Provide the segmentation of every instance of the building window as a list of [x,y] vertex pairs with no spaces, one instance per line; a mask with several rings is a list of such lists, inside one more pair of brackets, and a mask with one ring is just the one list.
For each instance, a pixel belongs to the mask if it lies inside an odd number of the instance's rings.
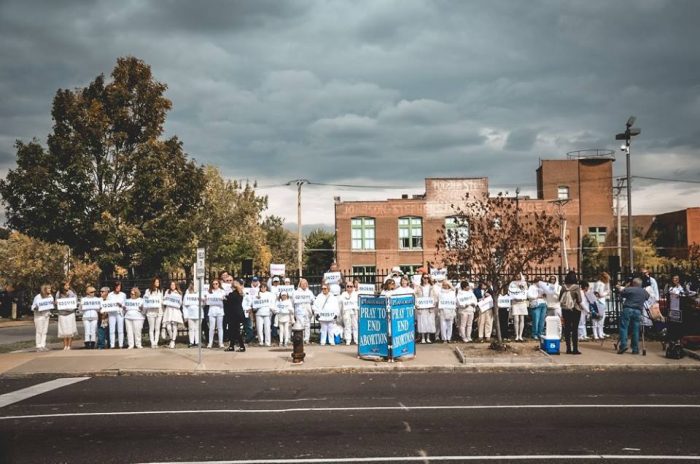
[[418,249],[422,248],[422,219],[419,217],[406,217],[402,218],[399,218],[399,249]]
[[361,217],[351,219],[351,228],[352,250],[375,250],[375,218]]
[[376,273],[376,266],[352,266],[352,277],[357,279],[363,283],[373,283]]
[[558,189],[557,198],[560,200],[567,200],[570,198],[569,195],[569,187],[567,186],[559,186]]
[[415,271],[423,265],[420,264],[413,264],[409,265],[400,265],[400,268],[402,272],[406,275],[413,275],[417,272]]
[[465,218],[447,217],[445,220],[445,244],[448,249],[457,247],[464,246],[468,237],[468,226]]
[[606,227],[589,227],[588,231],[588,235],[596,241],[597,245],[601,246],[605,243],[607,231]]

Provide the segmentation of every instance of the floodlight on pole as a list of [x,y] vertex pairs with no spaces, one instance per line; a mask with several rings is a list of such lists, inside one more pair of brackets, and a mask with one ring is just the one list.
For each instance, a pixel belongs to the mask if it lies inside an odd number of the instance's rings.
[[628,244],[629,266],[630,273],[634,271],[633,240],[632,213],[631,179],[631,167],[630,146],[631,138],[640,134],[642,129],[632,127],[636,120],[636,116],[630,116],[626,123],[626,128],[625,132],[616,134],[615,139],[625,141],[625,144],[621,148],[621,150],[626,152],[626,177],[628,217]]

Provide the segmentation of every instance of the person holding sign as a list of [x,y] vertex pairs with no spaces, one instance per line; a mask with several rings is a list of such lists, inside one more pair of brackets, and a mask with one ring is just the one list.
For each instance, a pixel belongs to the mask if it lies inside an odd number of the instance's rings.
[[291,338],[291,325],[294,320],[294,311],[292,303],[287,292],[281,291],[279,294],[279,299],[273,311],[275,313],[279,331],[279,347],[286,347]]
[[459,315],[459,335],[462,341],[466,343],[471,343],[472,339],[471,335],[473,331],[473,325],[477,302],[477,299],[468,281],[465,280],[460,283],[460,288],[457,293],[457,304]]
[[163,315],[163,304],[162,306],[163,294],[160,285],[160,280],[157,276],[152,279],[150,287],[144,293],[144,308],[146,312],[146,316],[148,321],[149,331],[149,337],[151,348],[155,349],[158,345]]
[[199,309],[199,295],[197,291],[195,291],[194,282],[191,281],[185,293],[183,305],[184,311],[183,317],[187,320],[189,343],[188,347],[192,347],[198,345],[200,337],[200,329],[199,327],[201,319]]
[[479,342],[490,342],[493,327],[494,315],[494,305],[492,291],[490,284],[484,281],[480,281],[478,287],[474,290],[474,294],[478,301],[477,305],[479,310],[478,325],[478,334]]
[[313,305],[313,311],[317,320],[320,322],[320,345],[325,345],[327,338],[330,345],[335,345],[333,333],[333,327],[338,315],[338,302],[335,296],[330,293],[330,287],[328,283],[324,282],[321,287],[322,293],[317,296]]
[[142,330],[145,318],[143,312],[143,301],[140,290],[136,287],[133,287],[130,292],[130,298],[125,301],[125,305],[126,311],[124,316],[127,335],[127,349],[133,349],[134,345],[138,349],[142,349]]
[[359,309],[358,304],[358,293],[354,291],[354,284],[347,282],[345,291],[340,295],[340,305],[342,313],[343,326],[344,330],[344,338],[347,345],[358,342],[358,313]]
[[101,350],[106,348],[106,342],[109,336],[109,325],[108,320],[109,313],[118,309],[118,303],[109,298],[110,288],[104,285],[100,290],[100,311],[98,327],[98,336],[97,349]]
[[312,306],[314,299],[314,294],[309,288],[307,279],[302,278],[299,282],[298,288],[293,292],[292,297],[294,308],[294,314],[295,320],[300,321],[304,328],[304,343],[308,344],[310,341],[310,328],[311,318],[313,317]]
[[340,271],[338,266],[336,262],[333,262],[330,267],[328,272],[324,273],[323,280],[329,287],[331,294],[336,296],[340,295],[341,291],[341,287],[344,283],[345,279],[343,275]]
[[[444,279],[441,288],[439,295],[438,306],[440,318],[440,332],[443,343],[451,343],[453,325],[456,314],[456,297],[454,289],[448,279]],[[473,320],[473,312],[472,314],[472,322]]]
[[162,322],[166,328],[170,339],[170,349],[175,348],[178,331],[178,326],[184,325],[181,309],[182,301],[182,295],[177,283],[177,282],[171,280],[169,288],[164,295],[164,305],[165,307]]
[[258,293],[253,299],[252,305],[256,318],[256,324],[258,335],[258,341],[260,346],[271,346],[271,318],[272,308],[275,303],[275,298],[273,294],[268,291],[267,283],[261,282]]
[[31,308],[34,314],[36,349],[38,351],[49,351],[46,347],[46,339],[50,317],[51,310],[53,310],[55,306],[54,299],[51,294],[51,286],[47,284],[43,284],[40,288],[40,293],[35,296]]
[[97,326],[101,304],[100,298],[95,297],[96,288],[92,286],[88,286],[86,290],[86,296],[81,299],[80,306],[84,330],[84,340],[86,349],[96,349],[97,333]]
[[220,281],[216,279],[212,281],[212,282],[208,292],[206,295],[206,303],[209,307],[209,311],[208,315],[209,319],[209,335],[207,348],[212,348],[213,344],[215,329],[216,329],[218,336],[218,347],[224,349],[224,331],[223,326],[224,310],[223,303],[226,295],[224,290],[221,288]]
[[[431,343],[430,335],[436,333],[435,318],[435,307],[439,299],[438,294],[433,285],[430,275],[424,273],[421,278],[421,284],[416,290],[418,319],[417,322],[417,328],[421,339],[421,343]],[[422,300],[419,305],[418,299]]]
[[498,314],[499,320],[499,325],[501,332],[502,337],[504,340],[508,340],[508,327],[509,315],[511,307],[511,297],[508,293],[507,289],[503,288],[500,293],[497,299]]
[[65,281],[61,288],[56,294],[56,304],[58,311],[58,337],[63,339],[63,350],[70,350],[73,337],[78,335],[75,312],[77,308],[77,296],[74,291],[70,288],[70,281]]
[[122,348],[124,345],[124,320],[123,313],[125,306],[126,295],[122,291],[122,285],[120,281],[114,282],[113,291],[109,293],[109,298],[117,303],[118,307],[117,310],[109,312],[108,315],[110,338],[110,348],[115,348],[116,338],[115,334],[118,335],[118,348]]
[[528,286],[522,273],[518,273],[513,281],[509,285],[508,290],[511,297],[511,315],[514,321],[515,341],[518,342],[524,342],[523,338],[523,334],[525,323],[525,317],[528,313],[527,291]]

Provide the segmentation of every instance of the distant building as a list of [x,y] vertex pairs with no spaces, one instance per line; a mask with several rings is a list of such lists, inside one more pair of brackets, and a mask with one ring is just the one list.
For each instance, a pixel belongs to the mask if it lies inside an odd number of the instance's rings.
[[[663,213],[655,215],[647,231],[644,236],[654,239],[657,249],[661,255],[671,257],[681,258],[683,259],[688,258],[688,252],[689,248],[692,244],[696,244],[700,245],[700,208],[696,207],[672,212]],[[636,217],[635,218],[635,225],[637,224]]]
[[[399,266],[406,272],[412,272],[429,262],[438,266],[436,251],[439,230],[443,225],[448,229],[455,226],[451,205],[462,201],[466,193],[477,194],[488,193],[488,179],[483,177],[475,178],[425,178],[425,194],[378,201],[342,201],[337,197],[335,206],[336,252],[339,267],[355,274],[370,274]],[[562,160],[541,160],[536,172],[537,180],[537,199],[521,197],[519,206],[524,213],[545,210],[554,215],[562,215],[566,220],[566,245],[569,268],[578,268],[581,238],[588,233],[602,245],[613,227],[612,165],[614,158],[611,152],[596,152],[591,156],[571,156]],[[556,256],[551,265],[561,265],[561,256]]]

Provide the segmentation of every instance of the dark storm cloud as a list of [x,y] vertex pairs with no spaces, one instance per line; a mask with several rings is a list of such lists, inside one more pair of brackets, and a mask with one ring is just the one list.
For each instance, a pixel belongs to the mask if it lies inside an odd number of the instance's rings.
[[[421,185],[423,176],[489,176],[492,186],[534,185],[534,171],[540,158],[561,158],[569,151],[587,148],[620,148],[614,137],[631,113],[636,115],[643,132],[633,143],[635,175],[675,174],[681,162],[688,173],[700,172],[700,145],[697,129],[700,118],[700,55],[696,53],[700,2],[676,0],[565,1],[545,0],[499,0],[484,2],[396,0],[369,1],[229,1],[37,2],[14,0],[0,3],[0,171],[11,167],[14,139],[45,138],[51,126],[50,105],[55,90],[85,85],[99,73],[109,74],[118,56],[135,55],[151,65],[156,78],[166,83],[173,108],[166,125],[167,134],[177,134],[197,161],[220,165],[224,174],[274,184],[299,176],[323,182],[342,182],[347,179]],[[615,173],[622,173],[624,166],[618,161]]]

